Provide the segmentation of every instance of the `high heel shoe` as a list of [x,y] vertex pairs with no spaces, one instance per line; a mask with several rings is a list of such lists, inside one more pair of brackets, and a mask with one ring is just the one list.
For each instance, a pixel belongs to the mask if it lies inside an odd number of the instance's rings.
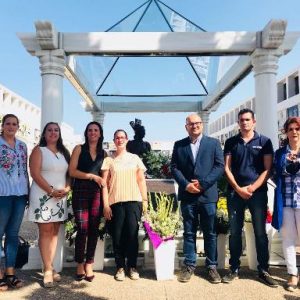
[[86,278],[86,274],[76,274],[76,281],[81,281]]
[[88,268],[90,272],[91,273],[93,274],[88,276],[88,275],[85,276],[85,280],[89,282],[92,282],[94,280],[95,276],[93,273],[92,264],[85,264],[85,272],[86,274],[88,273],[87,270],[87,265],[90,267]]
[[92,282],[94,280],[95,276],[96,275],[92,275],[90,276],[85,276],[85,278],[84,279],[89,282]]

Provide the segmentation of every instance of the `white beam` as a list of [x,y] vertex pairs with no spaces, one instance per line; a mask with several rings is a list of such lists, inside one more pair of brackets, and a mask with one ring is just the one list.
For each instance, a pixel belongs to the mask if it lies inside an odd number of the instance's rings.
[[124,112],[195,112],[199,111],[200,106],[200,102],[190,102],[186,101],[180,102],[159,102],[155,101],[151,102],[140,102],[142,101],[129,102],[123,101],[125,102],[106,102],[102,103],[102,107],[104,111],[109,113]]
[[220,53],[250,53],[256,48],[256,32],[172,32],[170,33],[162,32],[92,32],[90,33],[63,33],[63,48],[67,53],[86,54],[84,53],[103,54],[148,54],[150,53],[163,55],[164,54],[181,54]]
[[235,62],[222,78],[217,84],[214,90],[203,100],[202,105],[202,110],[213,110],[218,102],[220,102],[223,97],[233,88],[237,85],[239,81],[243,79],[249,72],[252,68],[251,59],[249,56],[242,56]]

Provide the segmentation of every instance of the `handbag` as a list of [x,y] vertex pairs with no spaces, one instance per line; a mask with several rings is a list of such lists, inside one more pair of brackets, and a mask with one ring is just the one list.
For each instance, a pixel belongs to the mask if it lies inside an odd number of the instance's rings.
[[15,268],[17,268],[21,269],[24,265],[28,263],[29,251],[30,245],[23,237],[19,236],[19,241],[17,253],[15,265]]

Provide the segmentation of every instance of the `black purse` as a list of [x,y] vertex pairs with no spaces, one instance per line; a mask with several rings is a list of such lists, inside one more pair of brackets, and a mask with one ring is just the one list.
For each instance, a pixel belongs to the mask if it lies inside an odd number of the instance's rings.
[[25,239],[20,236],[19,237],[19,242],[16,259],[15,268],[16,268],[20,269],[21,268],[26,264],[28,263],[29,251],[30,245]]

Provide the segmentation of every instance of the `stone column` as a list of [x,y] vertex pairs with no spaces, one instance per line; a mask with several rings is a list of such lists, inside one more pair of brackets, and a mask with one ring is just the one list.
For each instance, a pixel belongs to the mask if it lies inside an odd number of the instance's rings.
[[209,127],[208,129],[209,123],[209,118],[210,112],[206,111],[202,111],[197,114],[200,116],[200,117],[203,123],[203,133],[206,135],[208,135],[209,131]]
[[39,57],[42,80],[42,93],[41,116],[41,130],[44,126],[47,122],[53,121],[61,124],[63,120],[63,83],[65,64],[65,53],[61,48],[56,50],[43,50],[36,53],[35,55]]
[[270,138],[273,144],[274,149],[278,149],[278,135],[277,112],[277,82],[276,78],[278,66],[278,58],[282,55],[282,51],[278,50],[256,49],[252,55],[252,60],[255,82],[255,94],[256,122],[256,128],[258,132],[263,134]]
[[103,127],[104,121],[105,113],[104,113],[100,111],[93,111],[91,112],[93,119],[93,121],[96,121],[101,124],[102,128]]

